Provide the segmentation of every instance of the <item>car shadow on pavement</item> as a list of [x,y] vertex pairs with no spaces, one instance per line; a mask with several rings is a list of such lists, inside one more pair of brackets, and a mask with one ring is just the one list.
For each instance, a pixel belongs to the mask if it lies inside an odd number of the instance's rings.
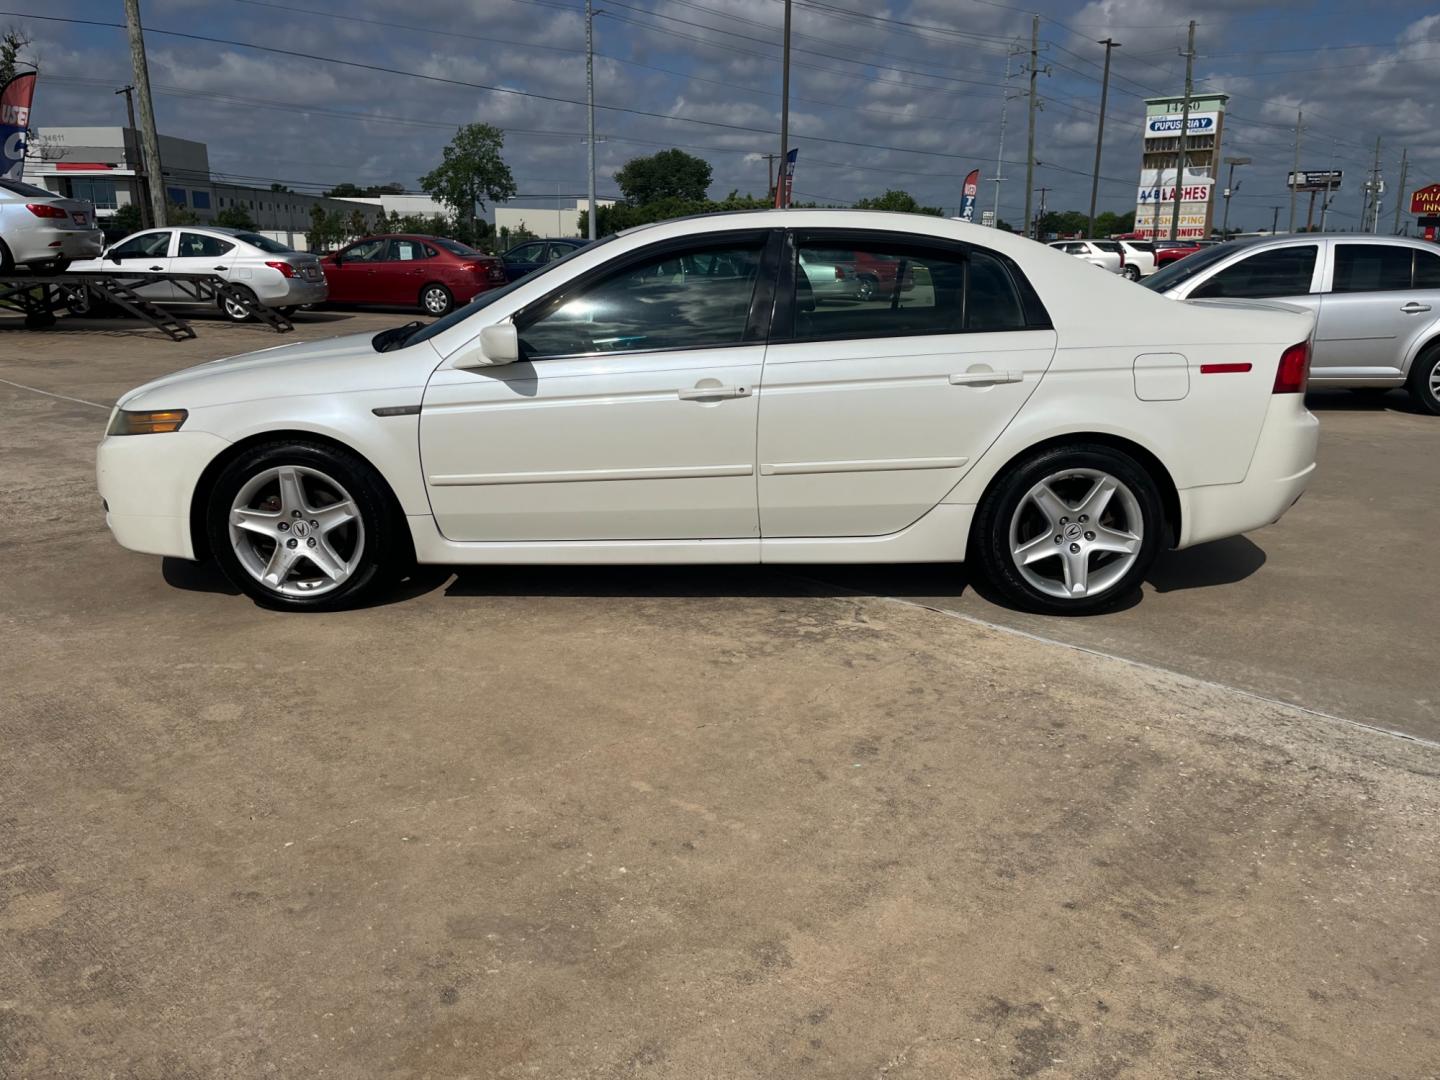
[[1237,536],[1198,545],[1181,551],[1162,551],[1147,579],[1157,592],[1162,593],[1232,584],[1248,578],[1265,564],[1267,556],[1263,550],[1246,536]]
[[1306,405],[1312,412],[1368,412],[1389,411],[1419,415],[1427,415],[1418,406],[1408,391],[1397,387],[1386,390],[1382,388],[1358,391],[1342,389],[1311,390],[1306,396]]

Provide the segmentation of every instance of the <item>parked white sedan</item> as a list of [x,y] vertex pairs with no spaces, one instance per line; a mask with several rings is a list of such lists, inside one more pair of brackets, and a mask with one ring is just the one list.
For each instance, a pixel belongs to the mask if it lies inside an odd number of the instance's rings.
[[[287,315],[299,306],[324,302],[328,294],[328,286],[318,256],[299,251],[257,232],[214,226],[186,226],[146,230],[132,235],[107,248],[100,258],[76,262],[70,268],[72,272],[107,273],[134,271],[157,274],[213,274],[235,285],[243,296],[255,298]],[[138,295],[166,306],[208,303],[180,283],[159,279],[136,287]],[[222,297],[219,306],[228,319],[243,322],[251,317],[250,306],[232,297]]]
[[[1189,546],[1272,523],[1301,495],[1313,470],[1318,425],[1302,401],[1313,315],[1251,303],[1174,303],[1018,236],[930,217],[844,211],[768,211],[677,220],[627,231],[551,264],[430,324],[271,349],[185,370],[124,395],[98,451],[99,485],[114,536],[133,550],[191,559],[213,556],[235,585],[266,606],[300,609],[351,605],[411,561],[444,564],[977,562],[1014,604],[1056,614],[1097,610],[1133,592],[1162,546]],[[891,282],[868,301],[820,306],[805,272],[809,252],[842,248],[895,264]]]

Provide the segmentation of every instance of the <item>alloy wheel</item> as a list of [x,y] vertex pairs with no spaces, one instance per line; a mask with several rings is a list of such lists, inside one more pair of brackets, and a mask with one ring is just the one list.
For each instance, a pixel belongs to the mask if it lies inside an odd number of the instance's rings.
[[1129,487],[1113,475],[1097,469],[1079,468],[1051,474],[1034,485],[1021,499],[1012,516],[1009,531],[1010,554],[1017,570],[1032,587],[1053,598],[1074,599],[1099,595],[1117,584],[1134,564],[1142,548],[1144,523],[1139,501]]
[[432,286],[426,289],[422,297],[422,302],[427,312],[433,315],[443,315],[448,310],[450,303],[450,297],[444,289]]
[[287,465],[258,471],[238,490],[229,512],[229,537],[234,554],[246,572],[265,588],[279,595],[295,597],[323,595],[341,586],[359,567],[364,550],[364,529],[357,503],[343,487],[327,474],[307,467]]

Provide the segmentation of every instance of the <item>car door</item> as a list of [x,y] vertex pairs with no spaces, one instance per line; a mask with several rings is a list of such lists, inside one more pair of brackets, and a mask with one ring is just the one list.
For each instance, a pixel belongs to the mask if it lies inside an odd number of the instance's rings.
[[[1057,338],[1028,284],[1013,261],[983,248],[906,235],[826,231],[796,233],[780,289],[783,302],[766,354],[759,409],[758,480],[762,537],[871,536],[899,532],[937,505],[1015,416],[1053,359]],[[870,299],[844,306],[820,305],[797,256],[838,247],[854,250],[860,258],[894,260],[895,276]]]
[[[237,252],[236,244],[213,235],[180,229],[174,255],[170,262],[170,272],[174,274],[213,274],[229,280]],[[176,286],[176,299],[192,301],[192,295]]]
[[[1320,310],[1319,284],[1322,267],[1320,243],[1313,241],[1303,241],[1277,246],[1267,246],[1221,266],[1207,275],[1198,277],[1180,297],[1190,299],[1219,298],[1252,299],[1274,299],[1315,312]],[[1318,348],[1312,355],[1312,371],[1318,373],[1320,362]]]
[[477,371],[440,367],[427,386],[420,423],[422,466],[437,524],[444,536],[457,541],[524,541],[754,538],[758,532],[755,480],[756,386],[761,370],[779,241],[776,233],[767,259],[763,257],[769,233],[746,231],[654,245],[566,283],[516,316],[522,360]]
[[[173,231],[162,229],[139,233],[124,240],[107,251],[101,263],[102,269],[107,270],[149,273],[167,273],[170,269]],[[151,281],[136,286],[133,291],[147,300],[162,302],[173,300],[176,294],[173,285],[167,281]]]
[[360,241],[338,252],[333,261],[325,264],[329,301],[340,303],[371,303],[375,294],[375,264],[384,251],[387,241],[382,238],[373,238]]
[[389,305],[414,306],[418,304],[420,291],[424,278],[425,244],[409,238],[392,238],[386,244],[381,256],[373,265],[373,291],[372,302]]
[[1338,378],[1399,377],[1405,361],[1405,347],[1424,305],[1412,293],[1414,250],[1410,246],[1338,239],[1331,241],[1330,287],[1322,294],[1315,336],[1312,367],[1315,373]]

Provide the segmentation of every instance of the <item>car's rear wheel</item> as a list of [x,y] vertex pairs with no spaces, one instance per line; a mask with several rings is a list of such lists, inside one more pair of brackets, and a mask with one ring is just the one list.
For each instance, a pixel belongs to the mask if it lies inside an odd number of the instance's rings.
[[14,271],[15,265],[12,254],[9,249],[1,239],[0,241],[0,274],[8,274]]
[[878,278],[868,274],[857,277],[856,298],[861,301],[868,301],[874,298],[878,290]]
[[223,469],[209,495],[205,521],[210,549],[230,582],[264,606],[284,610],[322,610],[350,607],[381,583],[401,562],[400,522],[384,483],[366,463],[348,452],[322,444],[299,442],[261,444],[243,452]]
[[71,259],[61,257],[52,259],[43,260],[30,265],[31,272],[38,276],[54,276],[62,273],[70,267]]
[[1123,269],[1123,275],[1133,282],[1137,282],[1141,279],[1141,274],[1137,266],[1127,264]]
[[[221,293],[219,304],[222,312],[228,320],[235,322],[245,322],[252,318],[254,305],[258,303],[256,295],[249,289],[244,286],[232,286],[232,293]],[[238,299],[233,293],[239,292]]]
[[432,283],[423,288],[420,295],[420,304],[427,314],[434,316],[443,316],[449,312],[453,304],[452,295],[446,287],[437,283]]
[[1409,389],[1412,396],[1423,410],[1433,415],[1440,415],[1440,343],[1427,348],[1414,362],[1410,375]]
[[1104,445],[1077,444],[1046,449],[1018,462],[988,493],[976,518],[974,545],[987,576],[1006,599],[1025,609],[1050,614],[1086,614],[1111,608],[1137,587],[1154,562],[1163,532],[1164,512],[1157,485],[1146,469],[1126,454]]

